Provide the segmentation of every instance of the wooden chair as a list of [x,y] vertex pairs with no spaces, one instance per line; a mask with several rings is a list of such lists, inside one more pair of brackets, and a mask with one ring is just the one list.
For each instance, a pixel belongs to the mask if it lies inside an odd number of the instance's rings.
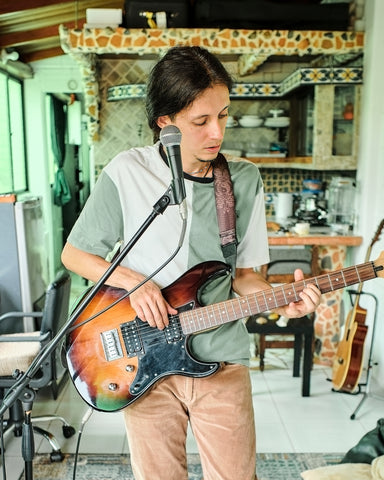
[[[264,362],[265,352],[267,348],[273,349],[278,348],[294,348],[293,376],[300,377],[300,365],[304,341],[302,396],[310,396],[310,373],[312,366],[314,331],[314,316],[310,315],[297,319],[288,319],[285,326],[280,326],[275,320],[269,319],[267,315],[250,316],[246,323],[248,333],[259,335],[258,350],[260,361],[260,371],[264,370]],[[293,271],[297,268],[301,268],[306,278],[319,275],[318,247],[314,246],[309,248],[271,248],[270,253],[271,262],[261,268],[261,274],[272,284],[290,283],[294,281]]]

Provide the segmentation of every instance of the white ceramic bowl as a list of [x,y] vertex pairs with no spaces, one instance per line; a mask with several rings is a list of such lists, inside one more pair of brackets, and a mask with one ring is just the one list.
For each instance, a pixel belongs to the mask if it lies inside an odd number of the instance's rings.
[[266,127],[274,127],[276,128],[281,127],[285,127],[289,126],[290,122],[290,121],[289,117],[272,117],[266,119],[265,124]]
[[258,127],[262,125],[263,121],[263,119],[256,116],[250,115],[246,115],[241,117],[238,121],[240,126],[245,127]]

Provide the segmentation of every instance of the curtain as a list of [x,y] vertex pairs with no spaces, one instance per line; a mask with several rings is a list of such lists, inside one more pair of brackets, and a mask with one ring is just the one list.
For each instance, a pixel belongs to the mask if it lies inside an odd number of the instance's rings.
[[60,206],[67,204],[71,199],[71,194],[67,180],[63,169],[65,158],[66,149],[65,146],[66,124],[66,112],[63,103],[58,99],[52,95],[50,95],[50,114],[51,146],[57,168],[55,178],[53,190],[54,196],[54,204]]

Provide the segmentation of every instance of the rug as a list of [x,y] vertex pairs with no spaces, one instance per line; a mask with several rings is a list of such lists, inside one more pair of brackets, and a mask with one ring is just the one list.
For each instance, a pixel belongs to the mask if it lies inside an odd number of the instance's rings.
[[[305,470],[338,463],[345,454],[327,453],[259,453],[257,457],[257,472],[259,480],[300,480],[300,473]],[[128,455],[84,454],[79,455],[76,472],[76,480],[134,480]],[[66,454],[62,462],[54,463],[50,461],[49,455],[35,455],[33,466],[33,474],[34,480],[73,480],[74,466],[74,455]],[[188,455],[188,462],[189,480],[201,480],[202,476],[200,461],[198,455]],[[20,479],[24,478],[23,474]]]

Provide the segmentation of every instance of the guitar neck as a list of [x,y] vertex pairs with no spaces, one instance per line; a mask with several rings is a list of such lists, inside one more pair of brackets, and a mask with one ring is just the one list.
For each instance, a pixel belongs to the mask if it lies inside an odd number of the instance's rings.
[[190,334],[205,330],[246,317],[275,309],[300,300],[300,294],[308,284],[315,284],[322,294],[344,288],[354,284],[363,282],[377,277],[376,269],[373,262],[367,262],[362,264],[326,274],[287,284],[221,302],[215,304],[186,311],[179,314],[180,323],[184,334]]

